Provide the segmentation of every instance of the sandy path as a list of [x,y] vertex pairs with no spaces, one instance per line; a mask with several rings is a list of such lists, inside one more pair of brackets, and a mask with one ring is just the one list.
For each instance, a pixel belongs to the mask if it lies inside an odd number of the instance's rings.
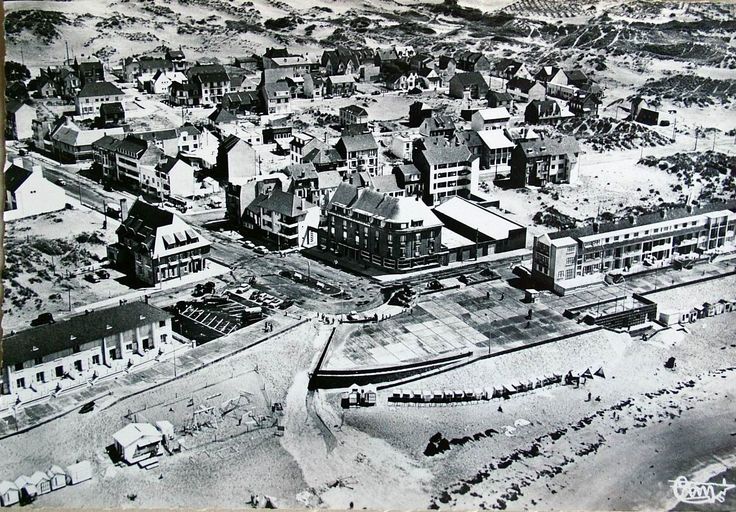
[[[428,497],[427,486],[431,476],[428,470],[418,467],[416,462],[387,443],[347,426],[340,427],[340,420],[336,412],[316,394],[311,401],[307,397],[308,372],[301,372],[296,377],[287,397],[286,431],[281,443],[298,463],[306,481],[313,489],[313,494],[304,498],[304,504],[317,502],[329,508],[348,508],[351,502],[358,508],[410,508],[426,502]],[[326,441],[324,428],[330,428],[335,441]],[[324,419],[325,425],[319,426],[320,418]]]

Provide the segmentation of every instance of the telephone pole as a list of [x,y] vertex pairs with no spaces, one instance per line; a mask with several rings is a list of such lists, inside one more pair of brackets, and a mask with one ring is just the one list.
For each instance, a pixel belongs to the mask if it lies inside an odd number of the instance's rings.
[[699,129],[697,126],[695,129],[695,142],[694,151],[698,150],[697,149],[697,146],[699,133]]

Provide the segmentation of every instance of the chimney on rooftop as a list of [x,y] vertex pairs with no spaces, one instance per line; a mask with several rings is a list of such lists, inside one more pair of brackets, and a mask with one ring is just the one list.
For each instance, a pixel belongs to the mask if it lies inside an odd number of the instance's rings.
[[121,198],[120,201],[120,220],[122,221],[126,219],[128,215],[128,210],[127,201],[125,198]]
[[628,217],[629,222],[633,225],[636,224],[636,217],[632,214],[631,213]]
[[594,234],[598,234],[600,229],[600,225],[598,221],[596,221],[598,220],[594,221],[592,225],[593,231]]
[[667,208],[664,208],[660,210],[660,217],[664,219],[665,218],[667,217]]

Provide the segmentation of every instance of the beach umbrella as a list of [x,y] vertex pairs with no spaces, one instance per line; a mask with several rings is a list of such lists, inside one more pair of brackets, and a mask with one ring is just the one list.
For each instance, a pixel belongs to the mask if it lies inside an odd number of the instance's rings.
[[604,378],[606,378],[606,377],[602,368],[599,368],[595,373],[594,371],[594,375]]
[[592,379],[593,377],[590,368],[587,368],[581,375],[581,377],[586,377],[584,378]]

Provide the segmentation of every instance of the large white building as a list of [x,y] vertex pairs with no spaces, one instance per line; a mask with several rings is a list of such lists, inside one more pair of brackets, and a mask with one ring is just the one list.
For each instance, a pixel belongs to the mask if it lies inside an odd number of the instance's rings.
[[636,216],[614,223],[600,225],[596,223],[577,229],[546,234],[534,238],[532,275],[542,285],[561,293],[567,289],[602,281],[605,274],[611,271],[632,271],[669,262],[675,256],[689,254],[704,254],[733,249],[736,229],[736,203],[714,203],[701,208],[679,208],[641,216]]
[[5,194],[5,207],[3,217],[6,222],[18,219],[63,209],[66,204],[66,197],[63,188],[53,184],[43,177],[41,166],[33,166],[25,163],[19,158],[14,160],[12,164],[7,164],[4,172]]

